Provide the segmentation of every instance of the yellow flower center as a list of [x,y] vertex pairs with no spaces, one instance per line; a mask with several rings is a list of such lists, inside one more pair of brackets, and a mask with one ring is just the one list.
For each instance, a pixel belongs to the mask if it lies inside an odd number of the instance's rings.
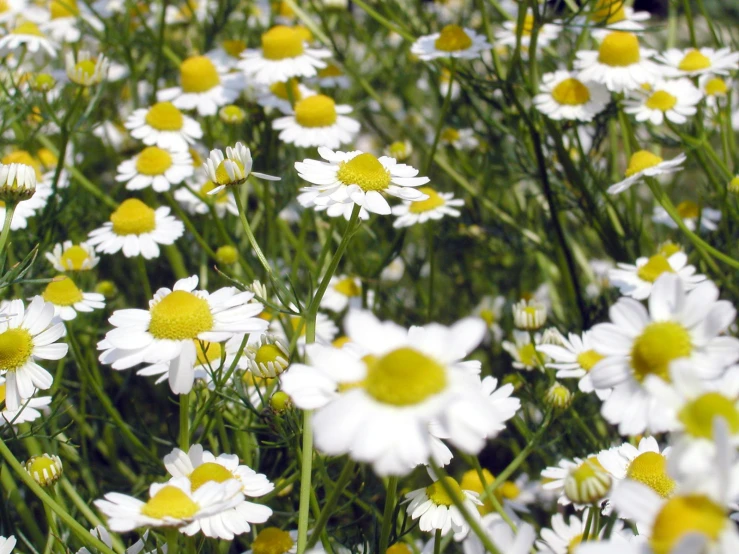
[[279,60],[297,57],[303,54],[304,48],[303,44],[304,40],[304,36],[298,30],[285,26],[279,25],[270,29],[261,36],[262,50],[264,58],[271,60]]
[[445,142],[452,143],[460,139],[460,133],[455,128],[447,127],[442,130],[442,132],[440,136],[441,140]]
[[648,109],[657,110],[665,112],[673,108],[677,103],[677,98],[673,95],[663,90],[658,90],[651,95],[647,100],[645,104]]
[[217,69],[210,59],[204,56],[194,56],[183,61],[180,66],[180,74],[182,90],[187,93],[200,93],[208,91],[220,84],[220,78]]
[[[568,544],[567,549],[567,554],[574,554],[577,548],[583,541],[583,534],[578,534],[571,539]],[[584,541],[587,542],[589,541]]]
[[7,1],[5,0],[0,0],[0,13],[4,13],[8,11],[9,11],[10,7]]
[[221,44],[223,50],[230,56],[234,58],[239,58],[241,53],[246,49],[246,44],[243,40],[235,39],[230,40],[224,40]]
[[[244,165],[240,161],[224,159],[218,166],[215,173],[216,181],[219,185],[228,185],[243,183],[247,177]],[[239,172],[234,171],[234,178],[232,179],[227,170],[227,164],[232,164],[232,168],[235,165]],[[242,179],[239,175],[245,175]]]
[[488,309],[481,309],[478,315],[490,327],[496,322],[496,318],[495,314],[492,310]]
[[220,483],[233,479],[235,478],[231,471],[219,464],[214,462],[206,462],[197,467],[190,475],[189,478],[193,491],[197,490],[206,483],[212,481]]
[[227,105],[222,108],[219,112],[220,117],[224,122],[231,123],[240,123],[245,120],[246,115],[245,111],[238,106],[234,105]]
[[296,102],[295,107],[295,116],[296,120],[301,126],[310,128],[319,127],[327,127],[332,125],[336,122],[337,118],[336,108],[334,100],[327,96],[323,95],[315,95]]
[[698,50],[693,49],[686,53],[682,60],[679,62],[678,68],[683,71],[689,72],[703,70],[711,67],[711,60]]
[[165,150],[155,146],[148,146],[139,155],[136,161],[136,169],[139,174],[151,176],[162,175],[171,167],[173,162],[171,154]]
[[699,206],[695,202],[689,201],[684,201],[679,203],[676,207],[678,213],[682,219],[694,219],[698,218],[700,214],[700,210]]
[[706,536],[712,541],[716,541],[728,522],[723,509],[707,497],[702,495],[688,495],[673,497],[665,503],[656,518],[652,527],[652,534],[649,542],[655,554],[669,554],[687,533],[696,533]]
[[274,363],[279,358],[287,359],[287,355],[277,346],[273,344],[263,344],[257,351],[255,357],[256,364],[267,364],[271,362]]
[[716,392],[709,392],[702,395],[683,406],[678,414],[678,418],[683,424],[687,432],[694,437],[710,439],[713,437],[713,422],[716,417],[724,418],[732,434],[739,432],[739,412],[734,401]]
[[0,403],[1,403],[5,402],[6,396],[6,385],[7,384],[4,383],[0,384]]
[[27,467],[30,474],[38,473],[40,476],[44,476],[44,469],[48,472],[49,476],[53,476],[58,470],[56,460],[50,456],[44,455],[33,456],[30,464]]
[[216,362],[220,362],[222,350],[222,347],[220,343],[198,340],[194,340],[196,348],[196,365],[201,365],[207,367],[211,366]]
[[298,102],[303,98],[297,81],[295,80],[291,80],[287,83],[283,82],[274,83],[274,84],[270,86],[270,90],[274,95],[283,100],[290,100],[290,97],[288,93],[288,83],[289,83],[290,89],[292,93],[293,101]]
[[586,104],[590,99],[590,93],[588,87],[576,78],[568,78],[557,84],[552,91],[552,96],[556,102],[562,105],[579,105]]
[[364,383],[364,387],[368,394],[381,403],[402,407],[416,405],[441,392],[447,387],[447,377],[444,367],[434,360],[412,348],[402,347],[387,354],[378,359],[368,361],[367,375]]
[[326,67],[318,71],[318,78],[329,78],[338,77],[343,75],[343,73],[339,67],[332,63],[329,63]]
[[594,366],[605,357],[591,349],[580,353],[577,357],[576,360],[582,369],[589,372]]
[[174,106],[171,102],[160,102],[153,105],[148,111],[145,118],[146,123],[153,128],[160,131],[176,131],[182,129],[183,123],[183,116],[179,109]]
[[634,378],[641,383],[648,375],[655,375],[670,383],[669,371],[669,365],[673,360],[689,356],[693,350],[690,334],[681,324],[671,321],[652,322],[644,328],[642,332],[634,341],[631,353],[631,365],[634,371]]
[[44,36],[42,32],[39,30],[38,26],[33,23],[26,21],[17,26],[14,30],[12,34],[21,35],[28,35],[40,37]]
[[636,457],[630,464],[627,470],[627,478],[643,483],[648,486],[664,498],[670,497],[675,487],[675,483],[671,477],[667,474],[666,467],[666,460],[664,456],[658,453],[652,452],[645,452]]
[[525,17],[522,30],[522,34],[526,36],[530,36],[533,30],[535,22],[533,14],[527,13]]
[[58,161],[58,157],[54,154],[47,148],[42,148],[37,151],[36,156],[41,165],[47,168],[55,167]]
[[0,161],[3,164],[8,165],[14,163],[18,163],[27,165],[33,168],[36,174],[37,181],[42,179],[41,167],[38,161],[34,159],[32,155],[27,150],[17,150],[4,155]]
[[349,297],[357,297],[361,295],[361,287],[357,284],[355,279],[351,278],[346,278],[341,280],[333,286],[334,290],[343,295]]
[[658,253],[666,258],[670,257],[674,254],[683,250],[680,245],[670,242],[672,241],[668,241],[660,245]]
[[152,231],[156,228],[155,211],[139,200],[132,198],[124,201],[111,215],[110,220],[113,225],[113,231],[118,235],[143,234]]
[[428,196],[428,198],[424,200],[411,202],[409,209],[410,213],[418,214],[434,210],[440,207],[444,206],[445,202],[442,196],[441,196],[435,191],[429,187],[421,187],[417,189]]
[[347,185],[356,184],[365,192],[372,191],[381,191],[386,189],[390,185],[391,179],[390,173],[379,161],[376,157],[368,153],[363,153],[346,162],[340,162],[337,177],[343,184]]
[[387,548],[386,554],[413,554],[413,553],[409,546],[405,543],[399,542],[401,543],[396,543]]
[[464,30],[463,28],[457,25],[447,25],[441,30],[440,35],[435,42],[435,48],[441,51],[450,52],[461,51],[470,48],[472,44],[472,40]]
[[204,299],[200,298],[189,292],[176,290],[166,296],[150,310],[151,320],[149,326],[149,332],[157,339],[179,340],[194,339],[202,332],[210,331],[213,326],[213,317],[208,302]]
[[96,68],[96,61],[92,59],[88,59],[79,62],[74,66],[75,74],[79,73],[80,80],[88,80],[92,78],[95,74]]
[[396,141],[391,144],[388,149],[391,157],[401,160],[407,158],[407,147],[405,142],[401,141]]
[[622,21],[626,18],[624,7],[625,1],[623,0],[598,0],[595,5],[595,10],[591,15],[591,19],[597,23],[607,25]]
[[536,366],[538,362],[538,357],[534,343],[528,343],[518,349],[519,358],[521,363],[527,366]]
[[615,31],[606,36],[600,46],[598,59],[600,63],[614,67],[626,67],[637,63],[640,59],[639,41],[636,35],[627,32]]
[[64,251],[60,259],[61,265],[66,269],[74,271],[79,271],[83,270],[83,265],[89,258],[88,254],[80,245],[73,245],[73,246]]
[[209,180],[205,182],[206,183],[199,188],[199,193],[207,199],[214,199],[216,203],[227,203],[229,198],[227,193],[224,189],[213,195],[209,195],[207,194],[217,186],[211,181]]
[[49,283],[42,294],[44,300],[58,306],[70,306],[83,300],[83,292],[77,287],[72,279],[62,274]]
[[[459,502],[464,499],[464,495],[460,486],[454,478],[450,477],[443,477],[426,488],[426,494],[432,502],[438,506],[447,506],[447,507],[455,505],[455,499]],[[452,494],[450,495],[442,484],[442,480],[446,483]]]
[[23,366],[31,357],[34,346],[32,336],[26,329],[20,328],[12,328],[0,333],[0,369],[10,371],[14,371]]
[[179,519],[186,519],[195,515],[199,511],[199,506],[184,492],[180,489],[174,486],[168,485],[159,490],[141,509],[141,513],[148,517],[156,519],[163,519],[168,517]]
[[628,177],[657,165],[663,161],[662,158],[646,150],[641,150],[634,153],[631,157],[627,168],[625,172],[625,176]]
[[499,492],[501,497],[507,499],[511,500],[515,499],[519,497],[521,492],[520,488],[513,481],[507,481],[499,486],[495,493]]
[[76,17],[79,13],[76,0],[52,0],[49,7],[50,11],[51,19],[70,17]]
[[709,80],[705,85],[705,91],[708,96],[726,96],[728,92],[728,87],[726,83],[722,78],[714,77]]
[[[483,505],[478,505],[477,508],[481,515],[486,515],[494,511],[494,507],[485,494],[485,487],[493,484],[495,478],[489,470],[482,468],[484,484],[476,470],[469,470],[464,473],[460,482],[460,486],[463,490],[467,490],[475,492],[479,494],[484,503]],[[495,495],[500,498],[499,494],[502,486],[495,490]]]
[[258,387],[265,388],[269,387],[275,380],[275,378],[266,378],[260,377],[255,375],[250,372],[244,372],[242,375],[242,382],[247,386],[254,386]]
[[570,472],[570,477],[574,479],[580,489],[586,482],[593,480],[602,481],[604,476],[608,477],[606,471],[595,456],[591,456],[581,463],[580,465]]
[[266,527],[259,532],[252,544],[252,550],[253,554],[286,554],[293,546],[294,542],[290,536],[290,534],[275,527]]
[[650,257],[646,264],[643,265],[637,269],[637,276],[641,279],[648,282],[655,282],[659,276],[665,273],[674,273],[674,271],[670,265],[666,257],[661,254],[657,254]]
[[310,30],[306,27],[302,25],[295,25],[294,29],[302,39],[302,40],[306,42],[310,42],[313,40],[313,36]]

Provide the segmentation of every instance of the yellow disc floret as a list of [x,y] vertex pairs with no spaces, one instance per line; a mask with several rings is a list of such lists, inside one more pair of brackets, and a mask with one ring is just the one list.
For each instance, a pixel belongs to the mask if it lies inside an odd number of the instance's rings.
[[65,250],[60,259],[61,265],[66,269],[74,271],[81,271],[85,269],[85,262],[89,260],[89,254],[85,249],[78,245],[74,245]]
[[222,347],[220,343],[198,340],[194,340],[196,348],[196,364],[208,367],[210,365],[216,364],[221,360]]
[[645,104],[648,109],[657,110],[665,112],[673,108],[677,103],[677,98],[673,95],[663,90],[659,90],[655,92],[647,99]]
[[76,0],[52,0],[49,7],[51,19],[54,19],[70,17],[76,17],[79,13]]
[[160,131],[176,131],[182,129],[184,121],[183,116],[179,109],[174,106],[171,102],[160,102],[153,105],[147,112],[145,119],[146,123],[153,128]]
[[391,177],[389,172],[379,161],[376,157],[368,153],[363,153],[353,158],[347,162],[340,163],[337,178],[346,185],[357,184],[364,192],[373,191],[381,191],[387,189],[391,181]]
[[682,219],[695,219],[699,217],[700,213],[700,208],[697,203],[690,201],[684,201],[679,203],[676,207],[678,213]]
[[172,166],[173,162],[171,154],[165,150],[155,146],[149,146],[142,151],[137,158],[136,163],[136,171],[140,174],[150,176],[162,175]]
[[446,25],[441,31],[439,36],[435,42],[435,48],[440,51],[451,52],[463,51],[471,47],[473,41],[463,28],[457,25]]
[[726,96],[728,92],[728,86],[726,82],[722,79],[718,77],[714,77],[709,80],[705,84],[704,88],[706,95],[711,96]]
[[220,78],[217,69],[211,60],[204,56],[194,56],[183,61],[180,66],[181,88],[186,93],[202,93],[210,90],[220,84]]
[[708,392],[685,404],[678,413],[678,419],[684,425],[686,432],[696,438],[713,439],[713,423],[716,418],[721,418],[725,420],[731,434],[739,433],[739,410],[737,410],[736,402],[717,392]]
[[257,364],[262,364],[275,363],[278,358],[287,359],[287,355],[276,345],[272,344],[265,344],[260,346],[255,355],[255,360]]
[[188,519],[195,515],[199,510],[199,506],[184,492],[180,489],[171,485],[167,485],[160,489],[141,509],[141,513],[146,516],[155,519],[173,518],[178,519]]
[[42,294],[44,300],[58,306],[71,306],[83,300],[83,292],[77,287],[72,279],[61,274],[48,284]]
[[562,105],[579,105],[586,104],[590,99],[590,90],[580,80],[573,78],[567,78],[556,85],[552,91],[552,96],[556,102]]
[[648,486],[664,498],[670,497],[675,487],[675,481],[667,474],[665,457],[661,454],[653,452],[644,452],[635,458],[630,464],[627,470],[627,478],[643,483]]
[[[460,502],[464,499],[464,495],[458,482],[453,477],[443,477],[426,488],[426,494],[432,502],[438,506],[445,506],[449,507],[455,505],[455,501]],[[451,494],[448,492],[442,483],[442,480],[450,490]]]
[[589,372],[594,366],[605,357],[592,349],[581,352],[577,357],[576,360],[582,369]]
[[131,198],[124,201],[110,217],[114,232],[118,235],[142,234],[150,232],[156,228],[155,211],[139,200]]
[[189,478],[193,491],[197,490],[206,483],[211,481],[221,483],[235,478],[232,472],[220,464],[213,462],[206,462],[197,467],[190,475]]
[[631,353],[631,363],[635,379],[641,382],[649,375],[655,375],[666,381],[670,381],[668,370],[670,362],[679,358],[688,357],[691,353],[693,348],[690,334],[681,324],[671,321],[659,321],[651,323],[644,328],[641,333],[634,341]]
[[445,202],[444,198],[435,191],[429,187],[421,187],[416,190],[427,195],[429,197],[424,200],[411,202],[409,209],[409,213],[419,214],[425,212],[431,211],[440,207],[444,206]]
[[625,2],[624,0],[598,0],[595,5],[595,9],[591,15],[591,19],[597,23],[606,25],[610,25],[617,22],[622,21],[626,18],[624,6]]
[[275,527],[266,527],[259,532],[252,544],[252,550],[253,554],[286,554],[293,546],[294,542],[290,536],[290,534]]
[[202,332],[210,331],[213,326],[213,317],[208,302],[189,292],[176,290],[166,296],[150,309],[151,319],[149,326],[149,332],[157,339],[179,340],[194,339]]
[[38,26],[31,22],[25,21],[14,28],[13,34],[18,35],[28,35],[40,37],[44,36],[38,27]]
[[441,392],[446,388],[447,378],[444,367],[429,357],[414,349],[407,347],[402,347],[368,363],[367,374],[364,384],[365,389],[369,395],[379,402],[396,406],[410,406],[422,403],[428,398]]
[[355,279],[351,278],[345,278],[336,283],[333,287],[335,291],[345,296],[350,297],[357,297],[361,295],[361,287],[357,283]]
[[641,279],[648,282],[655,282],[663,273],[674,273],[673,269],[670,265],[666,257],[661,254],[657,254],[650,257],[646,263],[637,269],[637,276]]
[[337,118],[336,106],[334,100],[327,96],[319,94],[297,101],[294,108],[296,121],[303,127],[313,128],[318,127],[327,127],[332,125],[336,122]]
[[280,82],[272,84],[269,88],[274,95],[283,100],[290,100],[290,95],[288,89],[292,94],[292,100],[296,102],[300,101],[303,98],[297,80],[291,80],[287,82]]
[[10,371],[14,371],[23,366],[26,362],[30,360],[34,346],[31,334],[25,328],[12,328],[0,333],[0,369]]
[[662,162],[662,158],[646,150],[641,150],[634,153],[631,157],[624,176],[629,177],[635,174],[655,166]]
[[711,60],[698,50],[693,49],[688,52],[685,55],[678,65],[678,69],[688,72],[698,71],[710,68],[711,66]]
[[722,508],[707,497],[702,495],[687,495],[674,497],[666,502],[658,514],[653,524],[651,537],[649,541],[654,554],[669,554],[678,543],[688,534],[702,534],[712,541],[716,541],[723,529],[728,526],[729,522]]
[[263,34],[261,38],[263,56],[267,59],[272,60],[279,60],[297,57],[303,54],[304,48],[304,35],[299,31],[290,27],[279,25],[272,28]]
[[640,54],[639,41],[636,35],[627,32],[615,31],[607,35],[604,39],[599,48],[599,52],[598,61],[603,64],[614,67],[626,67],[635,64],[640,61]]
[[246,48],[246,44],[243,40],[235,39],[228,40],[224,40],[221,44],[222,49],[230,56],[234,58],[239,58],[241,54]]

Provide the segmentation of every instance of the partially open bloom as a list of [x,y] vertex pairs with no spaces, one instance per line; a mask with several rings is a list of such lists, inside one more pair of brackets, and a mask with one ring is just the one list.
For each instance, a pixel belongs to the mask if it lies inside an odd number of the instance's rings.
[[447,25],[440,32],[420,37],[411,47],[411,53],[426,61],[438,58],[448,58],[473,59],[479,57],[481,52],[491,48],[484,35],[478,34],[468,28],[463,28],[457,25]]
[[541,476],[547,480],[542,486],[546,490],[553,491],[559,495],[558,503],[564,505],[573,503],[577,506],[599,503],[606,499],[611,487],[612,480],[610,476],[600,464],[596,456],[590,456],[584,459],[578,458],[571,460],[565,459],[560,461],[557,467],[549,467],[542,471]]
[[640,150],[631,155],[625,174],[625,179],[609,187],[608,194],[617,194],[629,189],[630,187],[648,177],[654,177],[679,171],[683,169],[682,164],[686,161],[686,156],[682,153],[670,160],[664,160],[659,156],[647,150]]
[[531,370],[536,369],[541,367],[544,361],[544,357],[537,353],[537,346],[540,342],[541,338],[539,334],[535,335],[535,344],[531,339],[529,333],[524,331],[513,330],[513,342],[507,341],[503,341],[502,348],[512,356],[513,360],[513,367],[517,369]]
[[[579,378],[578,387],[582,392],[589,393],[595,391],[590,374],[591,369],[604,357],[593,349],[589,332],[584,332],[581,337],[573,333],[569,333],[568,337],[560,336],[561,345],[549,344],[540,344],[535,348],[549,357],[552,361],[546,364],[546,367],[557,370],[556,376],[558,379],[571,378]],[[595,390],[596,394],[602,399],[606,398],[609,391],[605,390]]]
[[36,191],[36,173],[34,168],[25,164],[19,163],[12,163],[8,165],[0,164],[0,200],[5,203],[15,203],[31,199],[34,195]]
[[296,102],[294,108],[290,110],[289,115],[274,120],[272,124],[274,130],[280,130],[279,139],[287,143],[300,147],[323,147],[334,149],[351,142],[360,129],[359,121],[345,116],[353,110],[350,105],[336,105],[333,99],[321,94],[315,94]]
[[514,322],[515,326],[520,329],[531,330],[539,329],[544,326],[547,318],[547,308],[543,303],[533,300],[521,300],[512,307]]
[[78,312],[91,312],[95,309],[102,309],[105,305],[103,294],[84,292],[78,288],[74,281],[71,277],[64,275],[59,275],[52,280],[46,287],[41,295],[45,301],[52,304],[55,310],[55,315],[66,321],[75,319]]
[[661,251],[650,257],[641,257],[637,259],[634,265],[622,263],[617,264],[617,268],[610,270],[609,277],[612,284],[620,289],[621,294],[640,300],[647,299],[651,292],[654,282],[665,273],[672,273],[677,275],[681,280],[686,291],[691,290],[699,283],[706,280],[706,275],[696,274],[696,268],[687,263],[688,259],[686,254],[680,250],[671,254],[667,255]]
[[[427,487],[409,492],[405,496],[408,503],[406,510],[413,520],[419,519],[419,528],[423,531],[432,532],[439,530],[443,536],[452,531],[456,537],[464,537],[470,529],[456,504],[460,503],[465,507],[467,512],[479,520],[477,506],[482,504],[475,492],[462,489],[457,481],[451,477],[444,477],[440,479],[435,478],[433,483]],[[442,486],[442,479],[452,492],[450,493]]]
[[64,241],[64,243],[57,243],[51,252],[45,253],[45,257],[53,266],[56,271],[63,272],[77,272],[90,270],[98,264],[99,258],[95,253],[94,248],[89,244],[85,242],[75,244],[71,241]]
[[577,78],[577,73],[564,70],[559,70],[553,73],[548,73],[543,76],[539,94],[533,99],[537,109],[553,120],[567,120],[592,121],[594,117],[604,110],[610,101],[610,95],[605,87],[601,83],[582,81]]
[[191,155],[186,151],[175,152],[155,146],[148,146],[131,159],[124,161],[117,167],[116,182],[126,182],[126,190],[138,190],[150,187],[157,192],[166,192],[192,175],[194,170]]
[[290,357],[287,344],[281,338],[266,334],[262,334],[258,340],[247,346],[245,353],[248,360],[248,368],[255,376],[263,378],[274,378],[286,370],[290,363]]
[[636,121],[641,122],[647,121],[654,125],[661,125],[666,120],[675,124],[683,124],[687,122],[689,117],[695,115],[697,111],[697,105],[701,100],[703,96],[701,92],[689,79],[684,78],[675,80],[661,81],[655,84],[647,91],[635,91],[631,94],[634,98],[626,102],[624,111],[635,116]]
[[188,150],[189,146],[202,137],[202,130],[200,124],[195,120],[185,115],[171,102],[159,102],[148,108],[137,109],[127,119],[125,126],[130,132],[131,136],[142,141],[148,146],[154,146],[172,152],[184,152]]
[[272,181],[281,180],[277,177],[252,171],[253,163],[250,150],[239,142],[233,147],[227,147],[225,157],[222,151],[217,149],[211,150],[209,157],[203,164],[203,168],[211,182],[217,185],[206,193],[214,196],[227,187],[242,185],[252,175],[258,178]]
[[45,453],[44,454],[32,457],[26,462],[25,467],[28,472],[39,485],[43,486],[50,486],[57,482],[61,477],[63,468],[61,460],[57,455]]
[[71,82],[79,85],[88,87],[98,84],[107,77],[109,62],[107,58],[103,55],[99,55],[93,59],[88,51],[83,50],[78,53],[76,60],[72,51],[68,51],[65,57],[66,73]]

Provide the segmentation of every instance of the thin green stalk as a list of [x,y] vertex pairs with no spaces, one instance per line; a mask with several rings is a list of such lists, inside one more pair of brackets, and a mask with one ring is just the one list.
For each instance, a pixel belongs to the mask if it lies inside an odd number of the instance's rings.
[[430,323],[433,319],[434,305],[434,286],[436,266],[435,257],[436,259],[434,248],[434,237],[436,230],[434,226],[431,223],[427,224],[428,232],[429,267],[429,274],[428,305],[427,318]]
[[379,547],[378,554],[385,554],[389,545],[389,541],[392,525],[392,518],[394,513],[396,502],[398,482],[398,477],[394,476],[391,476],[388,481],[385,503],[384,507]]
[[456,66],[455,59],[452,58],[450,69],[450,73],[448,89],[443,102],[436,128],[433,142],[430,150],[428,153],[423,175],[428,175],[434,160],[435,153],[439,142],[446,116],[450,106],[454,80],[456,76]]
[[143,255],[139,255],[136,260],[137,268],[139,272],[143,289],[144,295],[147,300],[153,297],[152,291]]
[[473,467],[474,467],[480,481],[483,485],[483,498],[491,503],[491,504],[513,531],[516,532],[517,527],[505,511],[497,497],[490,491],[489,487],[493,483],[487,483],[481,465],[477,456],[472,456],[471,458]]
[[[599,536],[600,528],[600,517],[601,513],[600,508],[595,504],[591,509],[593,510],[594,516],[590,536],[592,541],[597,541]],[[585,533],[582,537],[586,537]]]
[[319,517],[315,524],[310,538],[306,546],[307,551],[312,549],[316,544],[320,536],[332,513],[339,498],[352,477],[356,465],[353,460],[347,459],[341,473],[335,483],[333,489],[326,500],[323,508],[320,513]]
[[303,431],[301,461],[301,473],[298,526],[297,554],[304,554],[307,544],[308,521],[310,509],[310,501],[312,478],[313,439],[312,418],[312,410],[305,410],[303,413]]
[[9,234],[12,220],[17,204],[15,203],[6,203],[6,211],[2,231],[0,234],[0,254],[4,252],[4,251]]
[[253,249],[259,261],[269,276],[274,274],[270,265],[258,244],[255,238],[245,213],[241,198],[239,196],[239,187],[232,187],[232,192],[237,205],[238,210],[243,229],[249,242]]
[[169,0],[162,0],[161,11],[159,21],[159,31],[157,39],[155,68],[152,80],[152,99],[156,99],[158,88],[159,77],[161,74],[163,58],[163,49],[166,26],[166,14]]
[[179,394],[179,447],[183,452],[188,452],[189,448],[189,417],[190,397],[190,393]]
[[592,526],[593,520],[594,512],[597,508],[590,506],[588,510],[588,515],[585,527],[582,535],[583,539],[585,539],[590,536],[590,531]]
[[442,538],[441,529],[437,529],[435,532],[434,543],[434,554],[440,554],[441,550],[442,542]]
[[[67,478],[63,476],[60,481],[61,487],[67,496],[92,526],[96,527],[104,524],[90,508],[84,500],[80,496],[75,488]],[[113,549],[121,553],[125,551],[125,547],[119,538],[115,535],[111,535],[111,540]]]

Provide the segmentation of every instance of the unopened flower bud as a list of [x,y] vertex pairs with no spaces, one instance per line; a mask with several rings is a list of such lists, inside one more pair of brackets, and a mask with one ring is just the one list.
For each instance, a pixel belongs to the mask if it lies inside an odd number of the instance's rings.
[[20,163],[12,163],[7,165],[0,164],[0,201],[11,204],[30,199],[34,195],[36,188],[36,176],[35,169],[28,165]]
[[63,468],[61,460],[57,455],[43,453],[45,454],[34,456],[27,461],[25,467],[28,472],[39,485],[43,486],[50,486],[57,482],[61,476]]

